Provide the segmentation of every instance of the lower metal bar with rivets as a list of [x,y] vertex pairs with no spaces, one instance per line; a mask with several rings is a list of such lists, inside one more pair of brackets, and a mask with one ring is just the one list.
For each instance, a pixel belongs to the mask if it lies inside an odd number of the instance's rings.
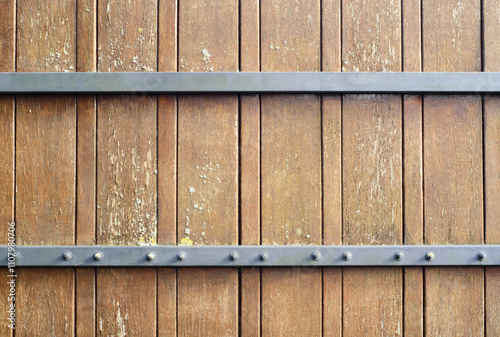
[[380,93],[500,93],[500,73],[496,72],[443,73],[429,72],[422,73],[400,72],[373,72],[369,73],[341,72],[245,72],[167,73],[160,72],[138,73],[123,72],[119,73],[0,73],[0,94],[29,93],[206,93],[357,93],[361,94]]
[[0,246],[0,250],[4,252],[0,264],[4,266],[13,266],[59,267],[68,266],[97,267],[136,267],[141,266],[198,267],[232,267],[301,266],[339,266],[343,267],[360,266],[500,266],[500,245],[426,245],[361,246],[356,246],[17,246],[9,250],[7,246]]

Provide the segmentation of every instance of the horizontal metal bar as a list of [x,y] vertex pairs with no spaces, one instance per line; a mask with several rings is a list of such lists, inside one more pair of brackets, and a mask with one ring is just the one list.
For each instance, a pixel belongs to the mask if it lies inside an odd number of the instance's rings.
[[15,255],[7,253],[8,246],[0,246],[0,251],[4,252],[0,265],[5,266],[10,262],[16,266],[60,267],[67,266],[102,267],[160,266],[181,267],[232,267],[253,266],[257,267],[276,266],[340,266],[345,267],[356,266],[500,266],[500,245],[435,245],[433,246],[137,246],[17,246]]
[[451,73],[430,73],[382,72],[374,73],[326,72],[214,72],[210,73],[0,73],[0,93],[171,93],[357,93],[361,94],[373,93],[500,93],[500,73],[487,72]]

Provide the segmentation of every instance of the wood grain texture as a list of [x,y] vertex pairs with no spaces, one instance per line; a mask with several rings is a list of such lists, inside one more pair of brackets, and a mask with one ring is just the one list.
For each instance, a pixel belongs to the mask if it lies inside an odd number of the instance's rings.
[[[483,223],[482,126],[481,98],[477,96],[424,96],[424,204],[425,244],[470,244],[483,242]],[[423,66],[425,71],[481,71],[481,63],[480,1],[475,1],[452,3],[432,0],[423,2]],[[425,273],[425,330],[427,334],[465,336],[469,335],[482,336],[484,332],[484,270],[477,268],[426,268]]]
[[92,95],[79,95],[77,99],[77,178],[76,237],[76,244],[85,245],[92,245],[96,243],[96,222],[95,224],[96,204],[96,98]]
[[[323,95],[321,99],[322,109],[322,187],[323,203],[322,208],[323,212],[322,216],[323,230],[322,243],[327,245],[334,244],[342,244],[342,97],[337,95]],[[342,30],[341,21],[341,1],[323,1],[321,5],[321,21],[322,71],[341,71],[342,50],[341,41]],[[323,268],[323,274],[322,335],[327,336],[342,336],[342,268]]]
[[421,19],[421,0],[413,0],[415,1],[402,2],[402,13],[403,53],[403,69],[407,72],[420,72],[422,69],[422,49],[421,30],[422,26]]
[[17,71],[24,72],[46,72],[75,71],[76,65],[76,2],[60,0],[52,1],[48,4],[33,0],[17,0]]
[[261,71],[318,71],[321,69],[320,30],[320,0],[301,3],[286,0],[274,1],[270,0],[261,0]]
[[480,18],[480,0],[451,2],[445,2],[438,0],[425,0],[422,7],[423,53],[423,63],[424,71],[460,71],[464,72],[477,71],[481,71],[481,41]]
[[[96,95],[77,95],[77,182],[76,191],[77,195],[76,216],[76,233],[75,244],[80,245],[92,245],[96,243],[96,137]],[[96,268],[76,268],[75,273],[75,331],[77,336],[96,336],[96,288]],[[92,72],[96,71],[96,31],[97,27],[96,20],[96,0],[77,0],[77,71]]]
[[96,33],[97,25],[96,18],[97,16],[96,9],[97,11],[96,0],[77,0],[76,10],[77,9],[77,56],[77,71],[82,72],[89,72],[96,71],[97,56],[96,51]]
[[95,268],[75,268],[75,274],[76,290],[75,294],[76,298],[75,304],[76,308],[75,322],[76,328],[76,336],[96,336],[96,323],[95,319],[96,315],[96,295],[95,291],[96,279],[96,272]]
[[[158,95],[158,244],[174,244],[178,241],[176,237],[177,227],[177,95]],[[158,71],[167,71],[174,72],[178,70],[177,58],[178,32],[178,1],[174,0],[158,1]],[[157,321],[158,326],[157,337],[177,336],[177,269],[171,268],[157,268],[157,289]]]
[[322,71],[341,71],[342,62],[342,57],[341,40],[342,32],[341,19],[342,15],[341,10],[342,2],[338,0],[331,1],[327,0],[322,0],[321,5],[321,37],[322,45],[321,43],[322,51],[321,59],[322,65]]
[[495,336],[500,335],[500,267],[487,267],[485,274],[486,289],[485,296],[485,305],[486,317],[485,315],[486,323],[485,321],[487,336]]
[[[321,244],[322,237],[321,212],[321,102],[317,95],[263,95],[261,99],[262,175],[261,179],[262,213],[262,244]],[[320,47],[320,1],[302,2],[261,0],[261,71],[317,71],[321,70]],[[322,327],[322,292],[321,269],[291,268],[262,269],[262,335],[284,336],[292,334],[320,336]]]
[[178,33],[178,0],[162,0],[158,2],[158,71],[178,71],[178,65],[177,60],[178,52],[178,39],[177,41]]
[[173,95],[159,95],[158,98],[158,240],[159,244],[175,244],[177,241],[176,237],[177,227],[177,96]]
[[[56,98],[47,96],[18,96],[16,103],[16,205],[17,243],[31,245],[74,245],[75,229],[76,128],[76,101],[74,96],[61,95]],[[20,0],[17,6],[17,71],[74,71],[76,64],[76,13],[75,2],[55,1],[47,3]],[[74,269],[24,269],[17,270],[17,320],[18,328],[15,335],[22,336],[74,335]],[[39,315],[43,311],[47,315]]]
[[178,268],[178,336],[204,336],[208,335],[219,336],[236,336],[238,333],[238,272],[229,268],[219,268],[215,269],[205,268]]
[[16,305],[17,311],[15,336],[21,337],[42,336],[74,336],[74,309],[75,295],[74,288],[74,268],[52,268],[48,271],[47,268],[17,268]]
[[[479,244],[483,242],[483,202],[482,193],[483,189],[482,168],[482,135],[481,96],[424,96],[424,165],[425,171],[424,178],[425,194],[424,198],[425,206],[425,244]],[[462,130],[458,134],[455,130]]]
[[12,72],[17,70],[15,69],[16,55],[16,0],[6,0],[2,2],[2,10],[0,14],[0,26],[2,33],[0,40],[0,55],[3,55],[0,59],[0,71],[5,72]]
[[401,97],[393,95],[345,95],[343,103],[343,171],[344,181],[343,186],[344,244],[402,244],[402,238],[402,128]]
[[[99,95],[97,102],[97,131],[97,244],[142,245],[157,244],[157,95]],[[155,71],[157,67],[157,1],[128,2],[98,1],[98,71]],[[97,335],[130,335],[155,336],[157,329],[156,269],[139,268],[105,268],[97,270]],[[142,83],[137,83],[139,91]]]
[[[485,244],[500,244],[500,211],[498,206],[500,202],[500,156],[500,98],[492,96],[484,96],[483,100],[484,144],[484,149],[485,217]],[[491,0],[483,0],[483,48],[484,61],[483,65],[484,71],[500,71],[500,43],[497,37],[500,26],[500,8],[496,2]],[[485,318],[486,332],[488,336],[500,335],[500,267],[486,268],[485,275],[485,306],[486,314]]]
[[[343,244],[402,244],[402,100],[400,96],[380,95],[345,95],[343,101],[342,129],[343,211]],[[401,49],[401,2],[390,1],[368,2],[358,0],[342,3],[342,71],[401,71],[402,66]],[[344,295],[343,312],[343,336],[374,335],[403,335],[402,285],[403,281],[401,269],[393,268],[389,269],[365,268],[363,269],[344,269],[343,286]]]
[[[147,0],[139,2],[122,2],[118,3],[111,0],[98,1],[98,71],[110,72],[151,71],[156,71],[157,67],[157,0]],[[142,84],[138,83],[138,91]]]
[[323,321],[323,336],[342,336],[342,305],[343,299],[342,272],[342,268],[323,268],[323,305],[322,309]]
[[241,184],[241,244],[246,245],[256,245],[260,244],[260,146],[260,99],[258,95],[242,95],[240,103],[241,115],[241,170],[240,174]]
[[171,268],[158,268],[157,273],[157,283],[158,309],[157,316],[158,332],[157,337],[175,337],[177,334],[177,281],[176,283],[177,275],[177,269]]
[[425,327],[426,335],[439,336],[484,336],[484,273],[482,269],[461,267],[463,268],[443,268],[426,268],[425,273],[425,304]]
[[354,0],[352,1],[342,1],[342,71],[401,71],[401,2],[392,0],[374,1]]
[[[240,102],[240,216],[240,245],[260,245],[261,230],[260,217],[260,125],[260,95],[240,95]],[[241,268],[240,273],[240,315],[239,320],[241,336],[260,336],[261,330],[261,268]],[[240,2],[240,71],[260,71],[260,0],[255,0]]]
[[[176,239],[177,223],[177,95],[158,95],[158,242],[161,244],[174,244],[178,241]],[[158,71],[165,72],[177,72],[177,28],[178,8],[176,0],[164,1],[159,3],[159,27],[158,46],[159,50],[158,55]]]
[[[182,244],[209,245],[238,244],[238,97],[234,95],[180,95],[178,101],[178,213],[177,241]],[[179,71],[236,71],[238,67],[238,0],[218,1],[190,0],[179,2]],[[238,270],[222,268],[178,269],[178,336],[207,335],[229,336],[238,334]]]
[[96,284],[98,301],[97,306],[97,336],[156,336],[157,329],[156,310],[156,270],[153,268],[103,268],[97,270],[97,280]]
[[240,63],[241,71],[260,71],[260,39],[259,41],[260,33],[260,0],[249,0],[240,2],[240,45]]
[[[0,224],[0,243],[5,246],[8,242],[8,224],[14,221],[15,161],[15,97],[1,95],[0,100],[0,158],[3,158],[0,162]],[[0,60],[0,72],[15,72],[16,10],[16,4],[15,0],[9,0],[2,3],[2,10],[0,13],[0,31],[4,32],[0,35],[0,54],[2,57]],[[3,295],[0,299],[0,315],[5,318],[0,323],[0,335],[5,336],[12,336],[14,331],[7,326],[11,323],[6,319],[11,316],[8,312],[10,303],[7,295],[10,291],[10,285],[6,283],[10,280],[6,271],[0,277],[0,290]]]

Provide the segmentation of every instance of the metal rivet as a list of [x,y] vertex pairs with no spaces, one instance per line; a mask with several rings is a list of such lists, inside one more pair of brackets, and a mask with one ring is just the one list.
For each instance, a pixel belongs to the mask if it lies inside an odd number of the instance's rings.
[[404,257],[404,253],[401,251],[397,251],[394,255],[394,256],[397,261],[401,261]]
[[477,256],[478,260],[483,261],[487,258],[487,254],[483,251],[481,251],[477,253]]
[[20,257],[20,253],[19,252],[15,252],[11,255],[13,255],[14,261],[18,261]]
[[63,259],[67,261],[71,259],[72,259],[73,255],[70,251],[65,251],[63,254]]
[[348,251],[347,251],[343,253],[342,256],[343,260],[348,261],[352,259],[352,253]]
[[260,254],[259,257],[261,261],[267,261],[269,258],[269,254],[266,252],[264,252]]
[[182,251],[177,254],[177,258],[179,261],[183,261],[187,258],[187,254],[183,251]]
[[94,254],[94,258],[96,261],[100,261],[103,257],[103,253],[101,252],[97,252]]
[[154,260],[156,256],[154,252],[149,252],[146,257],[148,257],[146,258],[150,261]]
[[314,251],[311,255],[312,259],[316,261],[320,260],[321,258],[321,253],[318,251]]
[[432,252],[427,252],[425,256],[426,260],[430,261],[434,259],[435,258],[435,254]]
[[232,253],[231,251],[229,258],[230,256],[230,260],[234,261],[238,260],[239,256],[239,253],[235,251],[233,251]]

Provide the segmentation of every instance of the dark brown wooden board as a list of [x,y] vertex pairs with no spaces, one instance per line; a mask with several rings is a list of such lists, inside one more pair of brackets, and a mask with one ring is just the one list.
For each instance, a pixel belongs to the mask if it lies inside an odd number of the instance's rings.
[[[18,96],[16,103],[16,219],[17,245],[73,245],[75,240],[76,168],[76,100],[74,96],[61,95],[57,97],[41,96]],[[33,71],[45,72],[76,71],[76,12],[75,3],[64,1],[53,1],[49,3],[21,0],[17,2],[17,50],[16,58],[17,70],[22,72]],[[17,268],[17,285],[16,291],[17,323],[16,336],[25,336],[74,335],[74,295],[75,274],[73,269],[54,268],[49,270],[41,268]]]
[[[322,207],[321,180],[321,101],[318,95],[262,95],[261,100],[261,218],[262,244],[304,244],[321,244],[322,238],[321,211]],[[320,27],[320,1],[301,2],[263,0],[261,4],[261,71],[317,71],[321,70]],[[261,270],[262,302],[262,336],[320,335],[322,330],[322,284],[321,269],[295,268],[266,268]],[[301,302],[308,305],[296,305]]]
[[[178,241],[176,237],[177,227],[177,102],[177,95],[158,95],[158,244],[174,244]],[[174,0],[158,1],[158,71],[177,72],[178,21],[178,1]],[[157,268],[157,284],[158,288],[157,295],[157,320],[159,337],[177,336],[177,270],[173,268]]]
[[[429,96],[424,96],[423,131],[424,161],[424,218],[425,232],[424,243],[429,244],[478,244],[483,242],[484,235],[483,231],[482,118],[481,97],[472,95],[454,96]],[[481,71],[480,1],[459,2],[455,3],[432,0],[423,2],[423,71]],[[484,270],[480,268],[425,268],[425,330],[427,334],[466,336],[484,336]]]
[[[15,97],[3,95],[0,98],[0,158],[2,158],[0,163],[0,242],[3,246],[8,243],[8,224],[14,222],[14,205],[15,185],[14,181],[15,173]],[[14,72],[15,68],[16,14],[16,0],[9,0],[2,3],[3,8],[0,14],[0,30],[2,33],[0,37],[0,72]],[[10,316],[10,303],[7,295],[10,291],[10,285],[6,283],[10,280],[6,271],[0,275],[0,291],[3,295],[0,299],[0,316],[5,318],[0,323],[0,335],[5,336],[13,336],[13,330],[7,326],[11,323],[6,319]]]
[[[410,95],[404,95],[403,116],[403,192],[404,208],[403,212],[404,220],[404,244],[423,244],[423,166],[422,155],[423,151],[422,136],[422,96]],[[404,268],[404,335],[419,337],[424,336],[423,268],[418,267]],[[402,2],[403,58],[403,71],[410,72],[422,72],[421,17],[421,0]]]
[[[493,96],[484,96],[483,100],[484,160],[484,168],[485,234],[485,244],[500,244],[500,228],[499,224],[500,214],[500,162],[500,98]],[[483,66],[485,72],[500,71],[500,42],[498,38],[498,32],[500,28],[500,7],[496,1],[490,0],[484,0],[482,4],[483,12],[483,51],[484,55]],[[500,335],[500,267],[486,268],[485,275],[486,286],[485,291],[485,328],[488,336]]]
[[[75,244],[80,245],[92,245],[96,243],[96,131],[96,95],[77,95],[77,182],[76,191],[77,195],[76,216],[76,233]],[[96,332],[96,288],[96,273],[95,268],[76,268],[75,273],[75,316],[76,336],[95,336]],[[95,72],[97,57],[96,50],[96,17],[97,11],[96,0],[77,0],[77,72]]]
[[[239,150],[238,95],[178,95],[178,148],[177,241],[181,244],[206,245],[225,245],[238,243],[238,154]],[[239,62],[238,5],[237,0],[216,1],[188,0],[179,2],[179,71],[237,71]],[[238,270],[226,268],[178,269],[177,314],[177,336],[208,335],[238,335]]]
[[[402,244],[402,98],[395,95],[346,95],[343,99],[342,123],[343,217],[343,244]],[[401,47],[401,2],[383,1],[366,3],[359,0],[342,3],[342,71],[401,71],[402,66]],[[343,336],[376,335],[398,336],[403,334],[403,303],[402,295],[403,279],[401,269],[364,268],[360,269],[344,269],[343,282]]]
[[[103,245],[117,244],[122,245],[156,244],[157,240],[157,97],[153,95],[100,95],[97,99],[97,243]],[[157,2],[152,0],[137,2],[98,1],[98,34],[97,63],[98,71],[157,71]],[[97,270],[96,290],[97,294],[96,332],[98,336],[111,335],[130,335],[155,336],[157,331],[156,270],[139,268],[105,268]]]

